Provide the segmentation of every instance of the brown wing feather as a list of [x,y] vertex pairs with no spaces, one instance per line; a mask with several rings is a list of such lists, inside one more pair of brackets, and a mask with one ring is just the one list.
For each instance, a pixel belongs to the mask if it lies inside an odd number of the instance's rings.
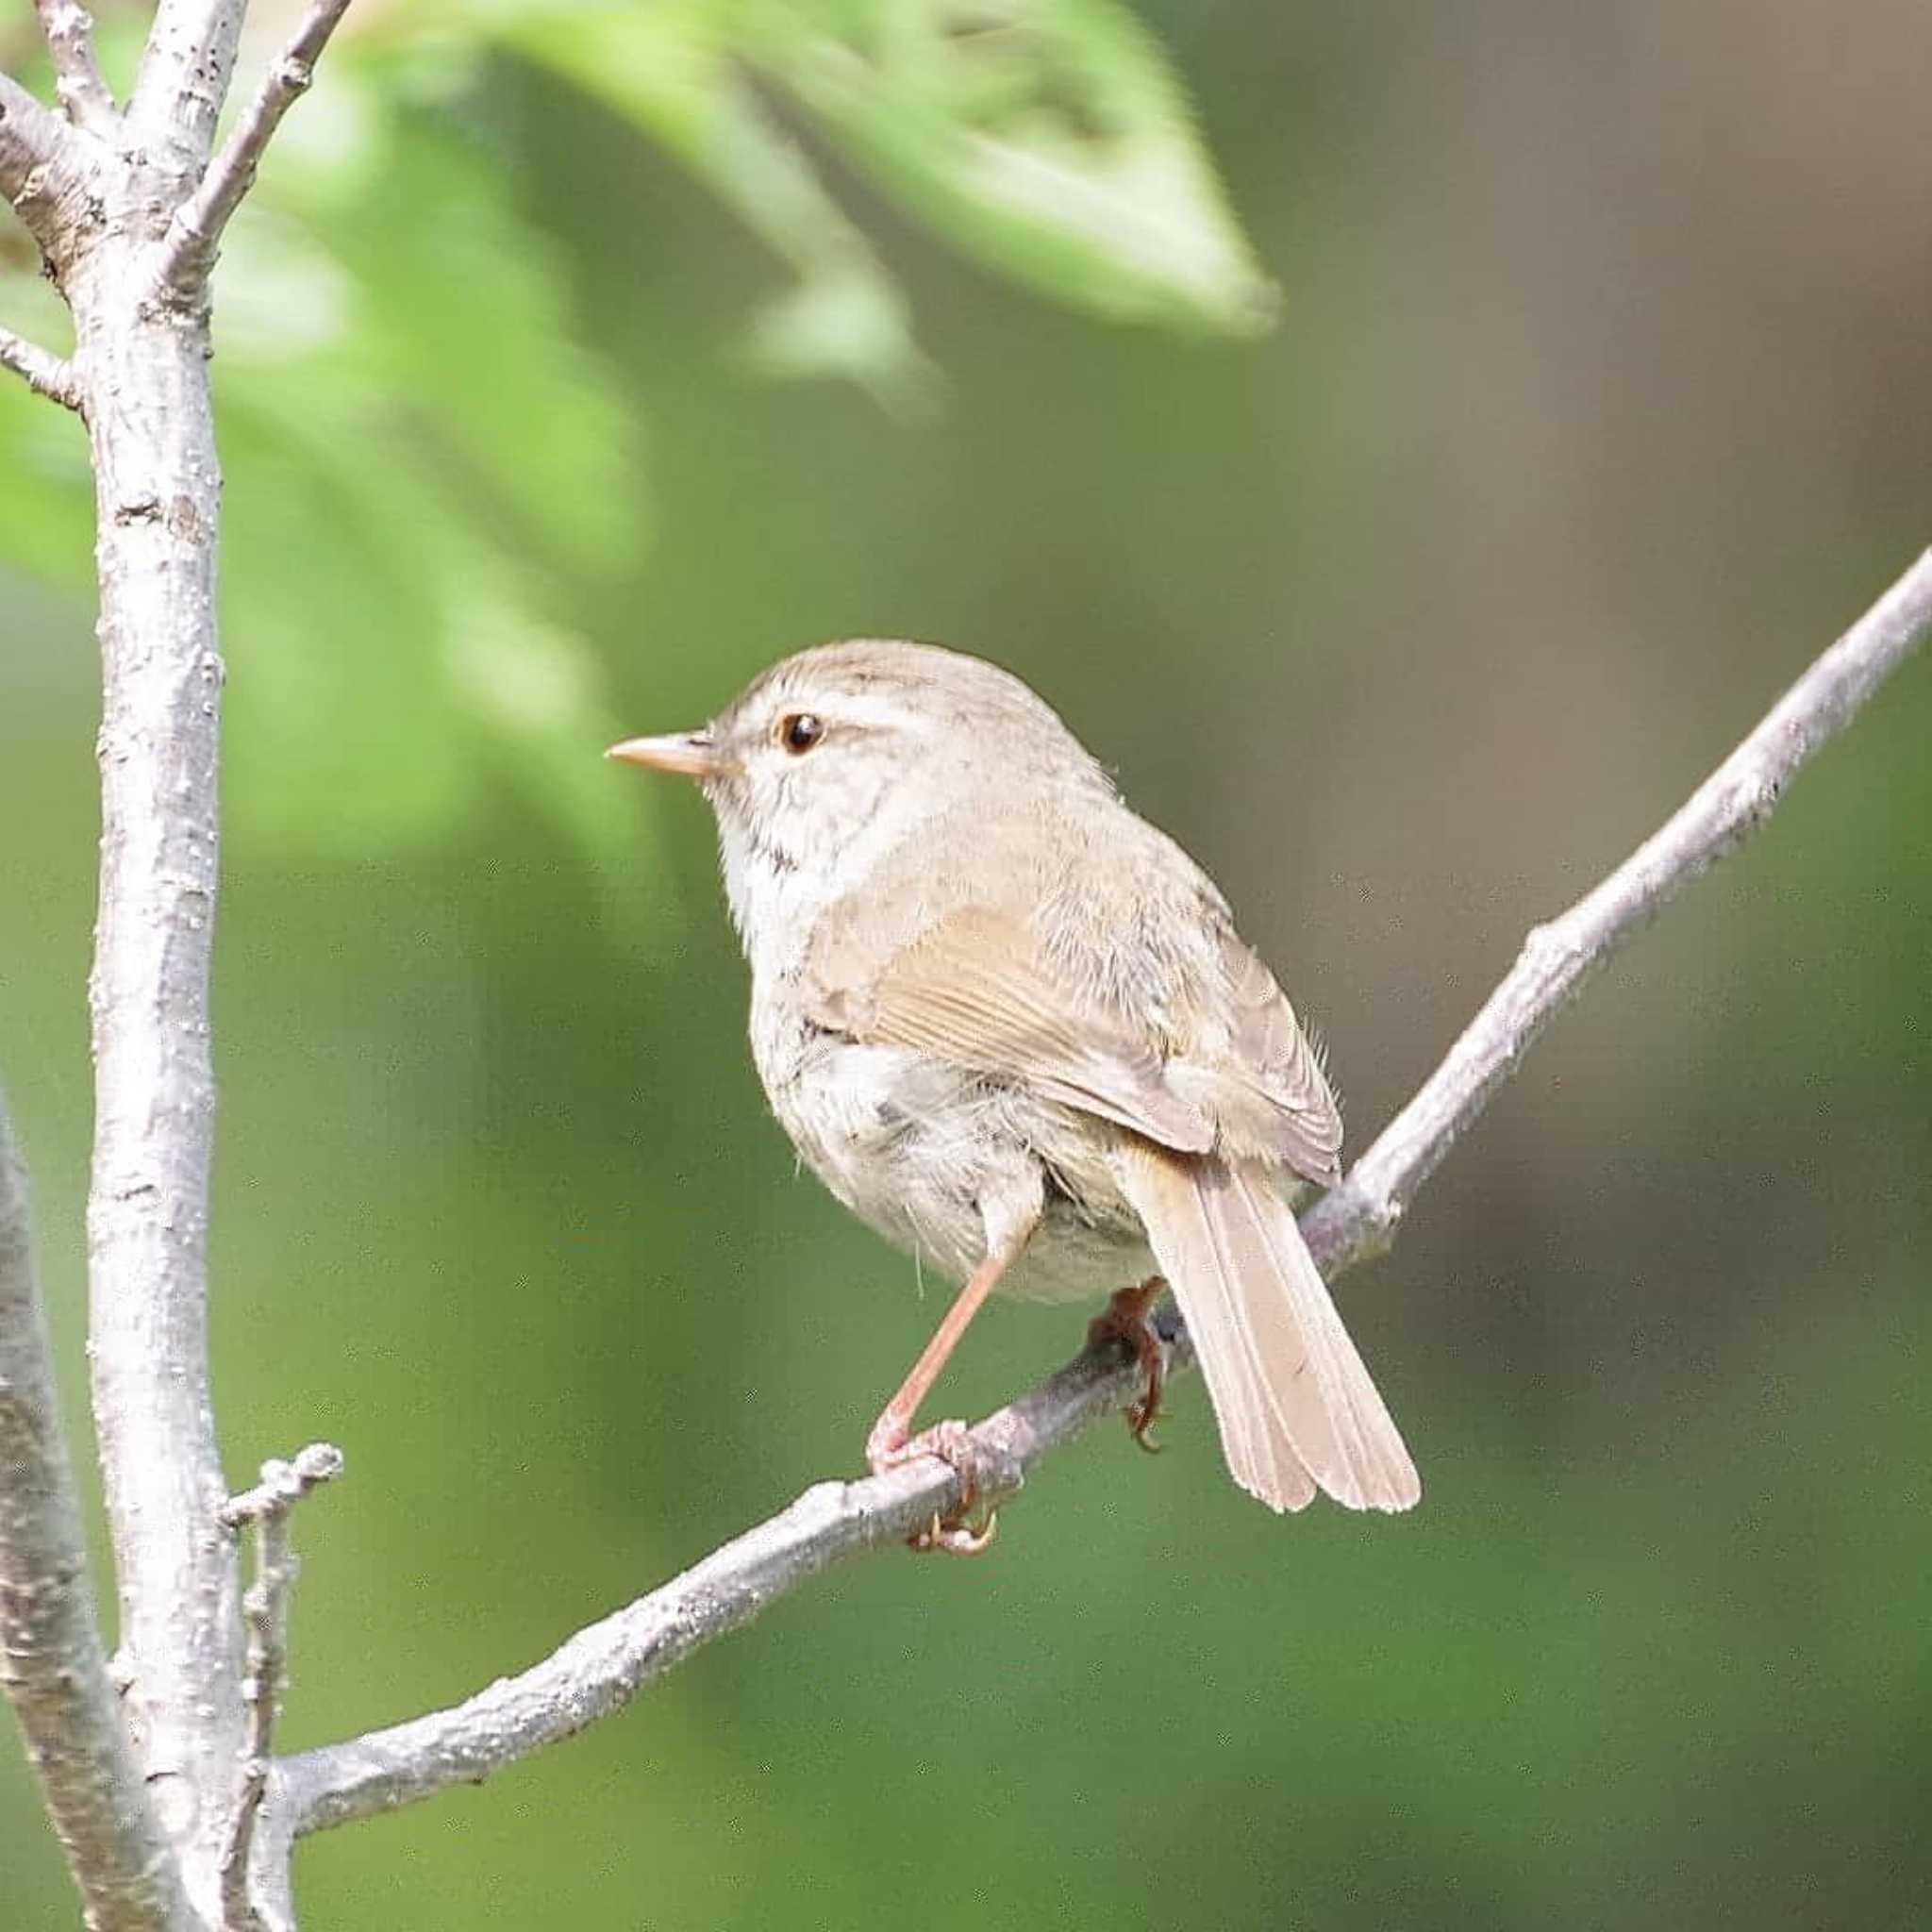
[[974,904],[948,916],[891,955],[870,981],[844,964],[814,958],[804,984],[808,1013],[815,1022],[865,1042],[910,1047],[996,1077],[1024,1082],[1036,1093],[1122,1124],[1168,1148],[1203,1153],[1214,1144],[1215,1127],[1202,1111],[1167,1088],[1161,1057],[1154,1047],[1095,1008],[1078,1002],[1046,965],[1025,923],[994,908]]
[[1318,1054],[1266,964],[1230,930],[1223,941],[1223,957],[1232,998],[1233,1021],[1231,1041],[1236,1073],[1241,1081],[1266,1102],[1274,1116],[1267,1141],[1281,1160],[1307,1179],[1328,1186],[1340,1180],[1342,1127],[1340,1112]]

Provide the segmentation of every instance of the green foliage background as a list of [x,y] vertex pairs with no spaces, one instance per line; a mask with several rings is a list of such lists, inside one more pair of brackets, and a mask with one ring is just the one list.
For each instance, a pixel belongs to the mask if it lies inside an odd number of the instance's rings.
[[[1219,878],[1331,1046],[1358,1150],[1432,1065],[1521,941],[1643,836],[1932,529],[1932,214],[1917,90],[1932,30],[1913,10],[1609,5],[1442,7],[770,4],[371,5],[285,135],[219,272],[230,743],[221,953],[216,1376],[232,1475],[316,1435],[344,1444],[349,1478],[306,1509],[287,1741],[316,1742],[465,1695],[857,1457],[864,1429],[936,1313],[894,1257],[794,1174],[744,1058],[741,984],[697,800],[599,763],[609,737],[696,722],[774,655],[840,633],[934,636],[999,658],[1036,683]],[[828,1577],[586,1737],[489,1785],[303,1848],[305,1926],[1900,1925],[1925,1918],[1932,1553],[1925,1514],[1932,1219],[1932,667],[1922,663],[1547,1041],[1342,1302],[1425,1475],[1412,1519],[1266,1518],[1222,1481],[1201,1391],[1185,1388],[1158,1462],[1104,1430],[1041,1475],[984,1564],[878,1561]],[[84,990],[95,836],[85,474],[77,428],[12,383],[0,395],[0,1058],[37,1178],[41,1247],[73,1415],[83,1415]],[[70,1924],[67,1884],[13,1751],[0,1753],[0,1885],[9,1928]],[[1077,1319],[998,1307],[965,1349],[948,1407],[987,1407],[1072,1350]],[[51,334],[51,300],[19,273],[0,313]]]

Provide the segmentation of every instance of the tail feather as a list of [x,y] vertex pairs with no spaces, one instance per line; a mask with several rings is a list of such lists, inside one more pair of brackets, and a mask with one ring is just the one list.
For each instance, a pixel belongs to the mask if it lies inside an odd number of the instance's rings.
[[1230,1473],[1241,1486],[1276,1509],[1299,1509],[1318,1487],[1351,1508],[1407,1509],[1420,1496],[1420,1481],[1399,1434],[1341,1323],[1291,1211],[1261,1168],[1211,1156],[1177,1156],[1135,1140],[1124,1141],[1124,1183],[1181,1309],[1208,1385]]

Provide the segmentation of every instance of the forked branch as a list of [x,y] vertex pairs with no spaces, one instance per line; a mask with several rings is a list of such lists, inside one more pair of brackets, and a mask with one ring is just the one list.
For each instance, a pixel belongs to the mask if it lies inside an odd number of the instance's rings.
[[228,141],[212,160],[198,189],[176,211],[170,225],[162,273],[163,282],[178,291],[200,285],[211,268],[221,234],[252,185],[262,156],[290,107],[312,85],[315,63],[349,6],[349,0],[313,0],[288,46],[268,69]]
[[[1791,777],[1932,630],[1932,552],[1927,552],[1805,675],[1661,830],[1566,914],[1532,933],[1520,958],[1430,1079],[1304,1226],[1329,1276],[1387,1244],[1407,1202],[1581,983],[1663,905],[1766,819]],[[580,1632],[543,1661],[454,1707],[285,1761],[276,1768],[282,1828],[304,1833],[398,1807],[459,1782],[475,1782],[612,1711],[706,1641],[748,1622],[774,1599],[844,1557],[894,1544],[960,1503],[955,1473],[930,1458],[861,1482],[823,1484],[662,1588]],[[1037,1459],[1139,1391],[1141,1372],[1110,1350],[1084,1355],[973,1431],[997,1490],[1017,1487]]]

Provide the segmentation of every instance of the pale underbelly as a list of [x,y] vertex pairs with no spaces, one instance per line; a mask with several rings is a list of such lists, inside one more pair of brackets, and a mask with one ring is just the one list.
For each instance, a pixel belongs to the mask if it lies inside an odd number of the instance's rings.
[[1139,1231],[1125,1240],[1113,1231],[1091,1227],[1071,1213],[1058,1213],[1053,1204],[1018,1261],[1002,1276],[997,1292],[1046,1304],[1104,1298],[1119,1289],[1139,1284],[1158,1272],[1157,1264]]
[[1115,1129],[1098,1121],[894,1048],[826,1041],[802,1058],[790,1080],[767,1086],[774,1109],[808,1167],[839,1200],[888,1240],[952,1280],[963,1280],[987,1254],[987,1203],[1026,1200],[1039,1206],[1040,1219],[1025,1247],[999,1282],[999,1292],[1043,1302],[1100,1299],[1156,1272],[1141,1225],[1118,1187],[1112,1158]]

